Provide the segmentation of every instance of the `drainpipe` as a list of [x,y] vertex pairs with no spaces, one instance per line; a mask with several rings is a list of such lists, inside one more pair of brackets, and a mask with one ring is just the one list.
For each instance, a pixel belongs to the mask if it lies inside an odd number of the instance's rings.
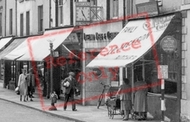
[[51,28],[51,20],[52,22],[51,17],[51,0],[49,0],[49,28]]
[[17,0],[15,0],[15,36],[17,36]]
[[6,13],[7,15],[6,10],[7,8],[6,7],[7,1],[5,0],[5,8],[4,12],[5,16],[5,25],[4,23],[5,29],[4,27],[5,31],[4,30],[5,33],[5,37],[6,35]]
[[58,0],[55,0],[55,27],[58,27]]
[[125,5],[126,1],[124,0],[123,1],[123,23],[122,23],[124,28],[125,25],[126,15],[125,9]]

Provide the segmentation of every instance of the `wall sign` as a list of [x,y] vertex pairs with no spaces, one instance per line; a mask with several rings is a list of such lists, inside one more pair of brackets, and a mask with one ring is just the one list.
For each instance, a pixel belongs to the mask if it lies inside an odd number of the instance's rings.
[[95,34],[85,34],[84,32],[84,40],[87,41],[93,41],[97,40],[99,42],[106,40],[111,40],[120,32],[109,32],[109,31],[106,33],[100,33],[96,32]]
[[165,52],[169,53],[174,52],[177,48],[177,40],[172,36],[165,36],[161,41],[160,43],[161,47]]
[[153,2],[149,2],[137,4],[136,3],[137,13],[147,13],[149,15],[158,15],[159,14],[159,10],[158,5],[156,1],[151,1]]

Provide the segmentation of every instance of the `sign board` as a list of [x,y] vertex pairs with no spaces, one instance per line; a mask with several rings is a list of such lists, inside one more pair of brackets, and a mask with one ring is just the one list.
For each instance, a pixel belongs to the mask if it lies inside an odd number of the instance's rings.
[[177,40],[172,36],[166,36],[161,40],[160,45],[165,52],[169,53],[174,52],[177,48]]
[[[158,71],[158,79],[168,79],[168,65],[158,65],[158,69],[157,67]],[[159,69],[160,69],[160,70],[159,71]]]
[[137,13],[147,13],[149,15],[158,15],[159,14],[159,10],[158,5],[156,1],[151,1],[153,2],[148,2],[144,3],[136,4]]

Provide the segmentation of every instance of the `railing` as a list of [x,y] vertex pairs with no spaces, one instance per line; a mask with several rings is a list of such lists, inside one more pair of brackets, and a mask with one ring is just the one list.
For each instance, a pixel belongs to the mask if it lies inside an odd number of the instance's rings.
[[93,22],[103,21],[103,16],[102,18],[103,14],[103,7],[99,6],[91,6],[90,9],[91,14],[91,18],[90,18],[92,23]]

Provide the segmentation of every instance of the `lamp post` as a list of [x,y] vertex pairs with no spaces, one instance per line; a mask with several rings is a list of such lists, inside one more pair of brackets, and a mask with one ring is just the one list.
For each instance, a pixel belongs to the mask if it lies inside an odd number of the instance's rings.
[[50,89],[50,93],[53,93],[53,44],[54,43],[50,42],[50,85],[51,83]]
[[50,88],[50,92],[51,104],[51,108],[50,106],[49,110],[57,110],[57,107],[56,109],[55,104],[58,98],[56,93],[54,92],[53,77],[53,44],[50,40],[50,84],[51,84]]

